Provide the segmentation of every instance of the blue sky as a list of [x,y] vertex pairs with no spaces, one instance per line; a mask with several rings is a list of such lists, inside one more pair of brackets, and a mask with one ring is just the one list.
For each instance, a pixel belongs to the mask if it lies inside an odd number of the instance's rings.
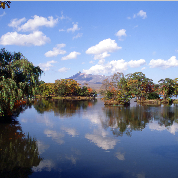
[[40,66],[46,75],[42,74],[41,79],[46,82],[53,82],[57,79],[67,78],[75,74],[80,71],[86,73],[105,75],[111,75],[117,72],[122,72],[125,74],[137,72],[143,72],[147,77],[152,79],[156,83],[163,78],[171,78],[173,79],[178,77],[178,61],[177,57],[178,53],[178,10],[177,12],[178,2],[118,2],[94,1],[82,2],[62,1],[64,2],[56,1],[50,2],[43,1],[34,2],[36,1],[21,2],[11,1],[11,8],[0,9],[0,49],[3,48],[11,52],[20,52],[31,62],[36,66]]

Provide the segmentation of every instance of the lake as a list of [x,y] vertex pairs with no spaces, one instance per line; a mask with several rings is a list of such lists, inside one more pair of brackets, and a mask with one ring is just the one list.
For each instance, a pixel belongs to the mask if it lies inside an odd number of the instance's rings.
[[88,101],[73,101],[51,100],[37,100],[32,104],[25,108],[21,112],[13,122],[5,123],[0,123],[0,177],[21,177],[40,178],[51,177],[56,178],[60,177],[69,178],[96,178],[158,178],[176,178],[178,174],[178,106],[174,105],[168,106],[164,105],[158,106],[142,106],[133,101],[129,107],[105,106],[103,101],[98,98],[96,100]]

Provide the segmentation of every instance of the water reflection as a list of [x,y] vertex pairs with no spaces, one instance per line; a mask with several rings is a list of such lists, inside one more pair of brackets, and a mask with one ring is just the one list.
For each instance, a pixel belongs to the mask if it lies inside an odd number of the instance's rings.
[[132,135],[132,131],[142,131],[146,126],[149,123],[151,129],[163,130],[167,128],[171,128],[171,133],[175,133],[178,129],[178,124],[175,123],[178,122],[178,117],[177,106],[173,107],[167,106],[158,107],[142,106],[138,105],[134,107],[104,107],[102,109],[105,114],[107,119],[103,120],[102,121],[102,126],[105,128],[110,127],[114,135],[118,136],[122,136],[124,133],[130,136]]
[[94,133],[93,134],[89,134],[89,133],[85,135],[85,139],[86,138],[97,145],[99,147],[105,150],[112,149],[113,149],[116,144],[118,140],[117,140],[114,138],[110,136],[103,130],[94,130]]
[[[106,107],[100,99],[93,101],[75,101],[49,100],[39,100],[34,103],[31,109],[27,110],[18,118],[24,130],[37,138],[36,145],[38,152],[44,159],[31,166],[31,171],[35,172],[30,177],[125,177],[123,178],[132,177],[142,178],[149,177],[169,177],[171,171],[176,171],[178,150],[177,147],[177,137],[173,135],[178,131],[177,106],[160,106],[162,107],[141,106],[137,105],[128,107]],[[158,170],[155,170],[155,167],[161,168],[167,171],[162,173]],[[166,129],[168,132],[161,133]],[[165,168],[170,165],[173,167]]]
[[36,100],[34,103],[34,107],[37,111],[37,112],[42,114],[46,111],[47,112],[54,111],[55,116],[66,117],[70,117],[82,108],[83,110],[86,109],[88,108],[86,107],[91,107],[96,104],[97,100],[81,101],[65,101],[61,100],[45,99],[39,99],[41,100]]
[[28,135],[25,135],[22,131],[20,124],[16,121],[12,122],[8,123],[0,123],[0,177],[28,177],[28,175],[32,174],[32,167],[34,166],[38,166],[40,162],[43,159],[39,156],[38,147],[36,141],[36,139],[32,138]]

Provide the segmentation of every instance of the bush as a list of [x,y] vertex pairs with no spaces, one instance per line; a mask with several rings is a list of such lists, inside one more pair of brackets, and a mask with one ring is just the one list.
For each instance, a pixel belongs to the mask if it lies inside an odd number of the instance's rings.
[[159,94],[158,94],[154,92],[150,93],[149,92],[148,99],[160,99]]

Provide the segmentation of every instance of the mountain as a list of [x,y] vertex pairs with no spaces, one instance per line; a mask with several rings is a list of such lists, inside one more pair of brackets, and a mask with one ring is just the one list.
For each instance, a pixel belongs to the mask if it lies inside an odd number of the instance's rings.
[[109,79],[111,79],[111,76],[99,75],[95,75],[89,74],[78,72],[78,73],[68,78],[65,79],[71,79],[76,80],[79,84],[80,82],[81,86],[85,85],[87,83],[89,87],[90,87],[98,91],[99,91],[100,88],[102,84],[102,81],[108,78]]

